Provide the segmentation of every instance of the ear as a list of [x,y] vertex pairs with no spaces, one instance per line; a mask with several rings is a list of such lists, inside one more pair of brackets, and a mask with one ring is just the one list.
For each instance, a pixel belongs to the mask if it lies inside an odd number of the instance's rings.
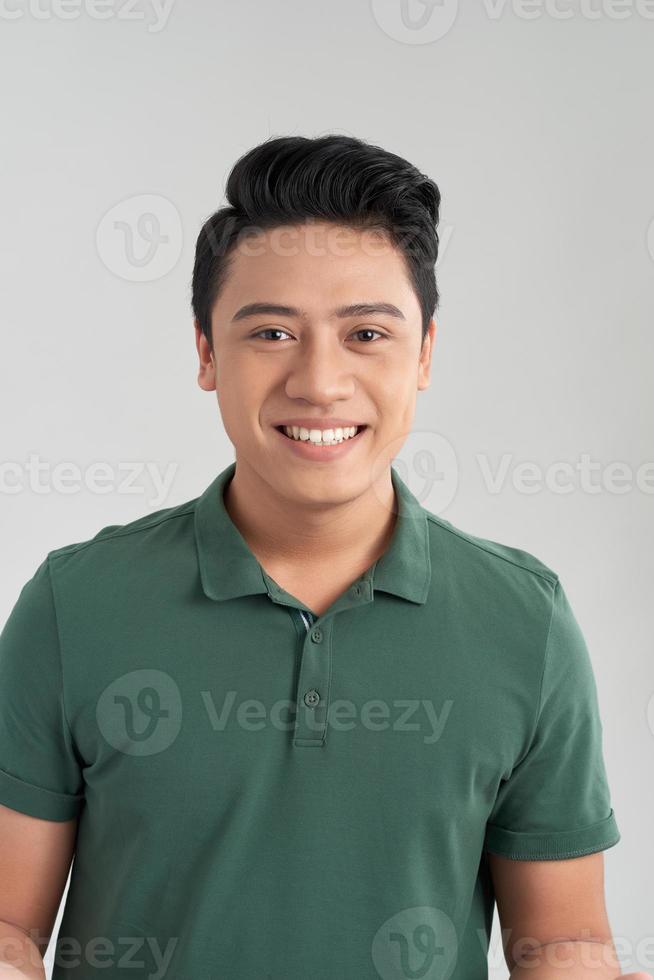
[[216,384],[214,355],[209,342],[201,329],[199,320],[195,317],[194,325],[196,337],[196,347],[199,359],[198,384],[204,391],[211,391],[215,390]]
[[429,324],[427,333],[425,335],[420,353],[418,377],[418,390],[423,390],[429,386],[430,380],[431,365],[433,349],[437,327],[436,321],[432,319]]

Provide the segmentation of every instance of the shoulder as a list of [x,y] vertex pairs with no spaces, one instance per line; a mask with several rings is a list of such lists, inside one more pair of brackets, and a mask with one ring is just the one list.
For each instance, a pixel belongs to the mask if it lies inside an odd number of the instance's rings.
[[518,546],[475,535],[456,526],[441,516],[425,511],[429,527],[432,576],[435,590],[443,592],[462,608],[466,608],[496,622],[511,623],[513,628],[521,631],[531,624],[540,635],[548,626],[559,577],[556,571],[531,552]]
[[160,558],[164,558],[193,539],[193,524],[196,505],[198,497],[175,506],[161,509],[123,524],[114,524],[103,527],[90,538],[58,547],[48,552],[45,560],[49,566],[52,577],[59,579],[79,575],[81,580],[105,569],[114,572],[147,562],[150,566]]
[[465,563],[474,563],[491,571],[510,575],[520,579],[535,577],[553,586],[557,584],[558,574],[534,554],[515,546],[474,535],[454,525],[447,520],[429,511],[425,511],[430,529],[432,543],[439,544]]

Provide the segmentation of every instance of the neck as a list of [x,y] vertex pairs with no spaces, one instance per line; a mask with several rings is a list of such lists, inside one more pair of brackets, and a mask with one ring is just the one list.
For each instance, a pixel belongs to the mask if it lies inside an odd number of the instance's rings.
[[354,566],[363,571],[383,554],[391,539],[396,521],[396,504],[390,466],[361,494],[354,499],[336,502],[302,504],[282,495],[245,462],[237,458],[235,473],[225,489],[223,498],[227,512],[253,553],[265,568],[284,567],[290,570],[314,565],[318,557],[323,570]]

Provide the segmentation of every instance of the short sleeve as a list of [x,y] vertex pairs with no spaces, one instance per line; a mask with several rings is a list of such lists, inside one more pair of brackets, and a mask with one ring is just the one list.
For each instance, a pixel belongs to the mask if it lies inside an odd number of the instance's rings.
[[544,660],[539,704],[534,733],[527,752],[500,786],[486,828],[485,849],[508,858],[530,860],[570,858],[609,848],[621,839],[612,808],[602,749],[602,730],[595,679],[586,643],[558,578],[553,592],[551,616]]
[[83,799],[83,777],[65,714],[62,673],[56,615],[47,557],[29,581],[24,585],[0,635],[0,804],[38,818],[61,821],[76,817]]

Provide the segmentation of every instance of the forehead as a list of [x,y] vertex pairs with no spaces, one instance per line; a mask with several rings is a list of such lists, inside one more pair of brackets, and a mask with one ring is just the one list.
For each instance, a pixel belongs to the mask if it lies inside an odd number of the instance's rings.
[[[217,302],[221,305],[230,306],[245,295],[260,294],[267,299],[285,293],[291,283],[294,293],[302,292],[308,300],[321,296],[351,294],[353,299],[384,299],[402,305],[406,314],[414,314],[419,308],[412,288],[405,256],[381,229],[358,229],[329,222],[317,221],[294,225],[281,225],[271,229],[253,231],[235,244],[229,255],[229,274]],[[379,295],[382,286],[384,295]]]

